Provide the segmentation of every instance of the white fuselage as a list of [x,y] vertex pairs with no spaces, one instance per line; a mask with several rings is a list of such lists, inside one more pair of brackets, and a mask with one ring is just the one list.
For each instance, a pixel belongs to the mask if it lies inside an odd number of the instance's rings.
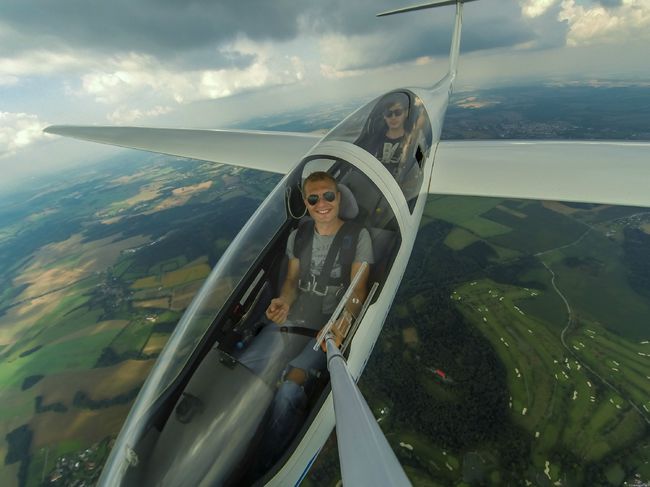
[[[362,149],[351,143],[330,141],[317,144],[306,156],[319,155],[341,158],[354,165],[372,179],[388,201],[396,216],[402,237],[402,241],[393,264],[378,299],[369,307],[351,343],[349,356],[347,362],[350,373],[357,381],[363,371],[383,326],[396,294],[409,261],[428,195],[429,182],[433,174],[433,162],[448,101],[449,91],[448,83],[444,80],[432,90],[411,90],[423,100],[431,121],[433,132],[432,147],[423,165],[424,180],[412,214],[397,182],[378,160]],[[302,440],[286,463],[266,485],[271,486],[297,485],[304,477],[335,426],[333,399],[331,391]]]

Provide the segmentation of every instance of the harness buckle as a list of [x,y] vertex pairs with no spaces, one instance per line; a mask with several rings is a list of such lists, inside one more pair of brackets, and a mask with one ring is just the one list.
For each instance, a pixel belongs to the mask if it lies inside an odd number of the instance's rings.
[[317,288],[316,276],[312,274],[311,291],[315,295],[323,297],[323,296],[327,295],[328,287],[329,286],[325,285],[324,284],[323,291],[319,291]]
[[311,281],[308,281],[305,283],[300,279],[298,283],[298,286],[301,291],[315,294],[315,295],[323,297],[323,296],[327,295],[328,290],[328,286],[324,285],[322,291],[318,290],[317,286],[316,277],[318,277],[311,273]]

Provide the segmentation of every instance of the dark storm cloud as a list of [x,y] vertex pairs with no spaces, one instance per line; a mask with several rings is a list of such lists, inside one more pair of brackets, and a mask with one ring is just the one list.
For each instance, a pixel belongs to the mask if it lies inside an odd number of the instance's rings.
[[297,18],[299,13],[296,9],[301,3],[288,0],[255,0],[218,2],[207,0],[186,0],[182,1],[162,0],[117,0],[107,1],[85,0],[62,0],[54,2],[46,0],[2,0],[0,22],[19,34],[12,43],[6,32],[0,50],[0,55],[11,56],[23,50],[38,48],[84,48],[107,53],[135,51],[151,54],[161,58],[181,58],[181,53],[196,52],[235,38],[240,32],[255,40],[267,39],[280,40],[293,38],[298,32]]
[[[398,61],[407,61],[424,55],[444,55],[448,50],[454,11],[451,7],[379,19],[373,18],[377,12],[396,8],[408,3],[398,0],[302,0],[244,0],[240,1],[190,0],[118,0],[108,1],[86,0],[2,0],[0,23],[0,56],[15,56],[22,51],[38,48],[57,49],[86,49],[99,57],[124,52],[146,53],[183,68],[245,67],[254,60],[254,55],[218,52],[219,46],[242,35],[254,40],[291,40],[301,33],[301,27],[318,35],[329,33],[363,36],[373,34],[379,39],[374,46],[362,46],[368,54],[349,68],[371,67]],[[509,46],[539,40],[539,33],[520,18],[520,9],[515,2],[485,1],[466,4],[463,50],[468,51]],[[3,23],[19,35],[11,36],[1,28]]]
[[[345,69],[362,69],[402,61],[408,61],[424,56],[448,55],[455,11],[452,7],[369,20],[369,14],[398,7],[395,2],[378,2],[366,0],[357,0],[348,6],[342,1],[340,8],[330,9],[315,7],[309,14],[315,30],[325,32],[351,34],[379,34],[376,45],[365,46],[366,58],[344,66]],[[462,51],[467,52],[505,47],[527,43],[534,47],[564,45],[567,27],[559,23],[552,17],[557,11],[534,20],[523,19],[519,8],[514,2],[488,1],[466,4],[464,12]],[[547,24],[555,24],[551,28]]]
[[[376,19],[375,14],[418,2],[395,0],[357,0],[353,1],[345,0],[335,0],[314,5],[304,13],[317,31],[324,32],[330,31],[349,35],[354,34],[362,35],[380,31],[386,33],[390,37],[394,34],[401,34],[402,39],[397,38],[395,42],[403,42],[408,37],[417,33],[421,30],[438,31],[442,28],[450,30],[454,17],[455,9],[451,7],[420,11]],[[465,6],[465,18],[480,17],[486,16],[504,18],[512,12],[518,17],[519,8],[515,5],[507,5],[503,2],[496,2],[492,0],[486,0],[491,5],[487,7],[478,3]],[[484,25],[487,26],[492,20],[487,20]]]

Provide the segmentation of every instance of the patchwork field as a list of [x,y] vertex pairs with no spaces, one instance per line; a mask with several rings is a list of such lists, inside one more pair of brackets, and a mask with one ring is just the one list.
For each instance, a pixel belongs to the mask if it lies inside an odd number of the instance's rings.
[[[0,270],[7,284],[0,293],[0,457],[12,459],[0,467],[0,486],[42,485],[64,455],[79,455],[91,448],[93,461],[85,460],[90,480],[97,461],[103,462],[108,452],[108,441],[116,436],[136,395],[182,313],[236,232],[265,195],[254,192],[253,188],[266,187],[276,179],[261,175],[239,196],[225,198],[222,178],[233,179],[223,167],[212,164],[176,165],[173,159],[152,157],[146,170],[137,170],[137,165],[125,164],[129,174],[120,166],[111,166],[107,174],[65,182],[14,207],[14,214],[24,214],[24,218],[5,225],[0,208]],[[214,219],[226,221],[215,228]],[[196,239],[185,237],[198,231]]]
[[[391,361],[388,369],[371,362],[382,374],[371,374],[374,386],[388,396],[366,396],[414,485],[620,485],[625,481],[650,478],[650,337],[647,324],[650,302],[642,287],[631,285],[631,269],[636,265],[626,250],[630,229],[644,230],[650,216],[632,208],[476,198],[430,197],[418,242],[430,251],[418,256],[417,270],[409,268],[398,302],[393,308],[382,336],[380,362]],[[496,420],[498,411],[487,418],[480,409],[465,409],[460,399],[472,380],[484,381],[498,378],[502,365],[505,382],[507,420]],[[472,341],[470,330],[478,330],[498,358],[499,368],[462,376],[473,358],[484,353],[485,344],[469,352],[460,343]],[[404,394],[437,405],[434,410],[415,408],[420,414],[411,419],[393,408]],[[440,290],[451,283],[446,297],[467,324],[459,337],[451,339],[453,317],[440,302]],[[400,355],[403,373],[417,380],[391,381],[393,363],[390,354]],[[482,441],[484,425],[494,420],[502,424],[495,440]],[[450,267],[471,269],[471,280],[461,275],[450,278],[435,271]],[[468,425],[473,434],[467,448],[449,448]],[[482,232],[473,225],[476,221],[494,223],[507,228],[508,232]],[[415,433],[433,418],[433,429],[442,431],[441,435]],[[445,381],[433,374],[433,366],[448,373]],[[436,417],[450,427],[437,426]],[[422,236],[430,226],[431,239]],[[430,257],[437,251],[444,257]],[[418,394],[408,395],[414,387]]]
[[[519,305],[523,302],[538,299],[543,292],[498,284],[487,279],[464,284],[452,294],[451,298],[466,318],[477,326],[491,342],[506,367],[511,396],[509,406],[514,421],[526,429],[535,439],[532,445],[532,463],[541,472],[558,449],[566,450],[588,462],[598,462],[628,443],[643,439],[646,422],[650,422],[650,412],[637,410],[650,400],[650,357],[640,356],[645,350],[650,351],[650,345],[636,345],[611,335],[601,326],[593,324],[572,330],[567,341],[572,350],[564,349],[556,328],[534,316],[527,315]],[[561,471],[556,468],[556,476],[550,475],[552,481],[559,481]]]

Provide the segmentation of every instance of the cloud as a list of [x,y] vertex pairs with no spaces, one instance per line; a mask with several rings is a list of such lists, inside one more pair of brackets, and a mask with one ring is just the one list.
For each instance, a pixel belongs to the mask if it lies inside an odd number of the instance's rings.
[[63,72],[76,71],[97,63],[93,56],[82,51],[70,52],[59,52],[42,49],[23,53],[19,56],[12,56],[0,57],[0,77],[6,77],[16,79],[27,76],[42,75],[48,75]]
[[650,3],[646,0],[601,1],[596,4],[586,6],[578,3],[574,0],[562,0],[559,20],[566,21],[570,27],[567,37],[567,45],[571,46],[590,45],[601,43],[616,43],[632,38],[650,40]]
[[[438,16],[428,11],[420,15],[408,14],[365,22],[375,27],[355,31],[347,24],[332,26],[323,33],[318,44],[323,74],[334,79],[359,74],[384,66],[416,62],[433,57],[446,57],[449,52],[454,16],[454,8],[440,11]],[[488,8],[479,4],[468,4],[465,10],[462,43],[462,52],[483,51],[502,47],[523,45],[535,41],[541,34],[519,18],[519,12],[516,6],[499,4]],[[374,12],[379,6],[369,10]]]
[[55,48],[84,46],[97,52],[111,53],[136,51],[159,57],[170,57],[208,45],[216,45],[233,39],[242,33],[254,40],[287,40],[296,36],[298,29],[298,19],[302,11],[309,7],[310,2],[294,2],[290,0],[248,0],[244,2],[203,0],[171,1],[149,0],[114,0],[110,2],[90,2],[86,0],[67,0],[63,2],[52,2],[40,0],[2,0],[2,21],[21,36],[14,35],[15,42],[9,42],[8,37],[0,47],[0,55],[42,48],[45,41]]
[[529,18],[533,18],[538,17],[546,13],[552,7],[557,4],[557,0],[520,0],[519,2],[521,6],[522,13],[525,17]]
[[172,111],[172,108],[168,106],[156,106],[147,110],[135,109],[124,106],[121,106],[108,115],[107,117],[110,122],[114,124],[121,125],[133,124],[139,120],[158,117]]
[[0,158],[12,155],[18,150],[26,147],[49,136],[41,131],[49,124],[39,121],[38,116],[32,114],[20,113],[0,112]]
[[[82,49],[94,53],[98,60],[135,53],[156,58],[179,70],[197,70],[244,69],[255,62],[255,58],[242,53],[224,52],[219,48],[244,37],[258,43],[271,42],[286,42],[311,36],[338,35],[351,39],[350,48],[361,51],[361,46],[354,46],[354,40],[360,40],[366,46],[366,57],[352,64],[358,68],[365,66],[379,66],[381,62],[412,60],[422,56],[443,54],[447,52],[454,9],[446,8],[419,14],[412,13],[383,19],[374,18],[375,13],[395,7],[393,0],[327,0],[305,0],[298,2],[287,0],[250,0],[245,2],[194,0],[179,2],[152,0],[129,1],[117,0],[107,3],[99,3],[80,0],[44,4],[42,0],[3,0],[3,18],[11,35],[0,36],[0,57],[12,58],[43,49],[44,44],[56,52],[72,52]],[[469,28],[464,33],[464,50],[472,50],[519,44],[531,36],[518,21],[517,6],[504,2],[479,2],[467,5],[466,14]],[[472,22],[479,17],[484,22]],[[325,64],[334,65],[326,59]]]
[[248,90],[300,81],[305,75],[304,63],[299,57],[280,54],[281,50],[272,48],[270,44],[255,42],[245,38],[241,38],[221,48],[224,54],[252,56],[255,61],[244,67],[180,71],[148,55],[133,53],[108,59],[102,69],[96,69],[83,75],[76,95],[82,97],[87,96],[100,103],[119,107],[107,116],[111,122],[129,123],[144,118],[154,117],[172,111],[172,107],[200,100],[216,99],[240,93]]

